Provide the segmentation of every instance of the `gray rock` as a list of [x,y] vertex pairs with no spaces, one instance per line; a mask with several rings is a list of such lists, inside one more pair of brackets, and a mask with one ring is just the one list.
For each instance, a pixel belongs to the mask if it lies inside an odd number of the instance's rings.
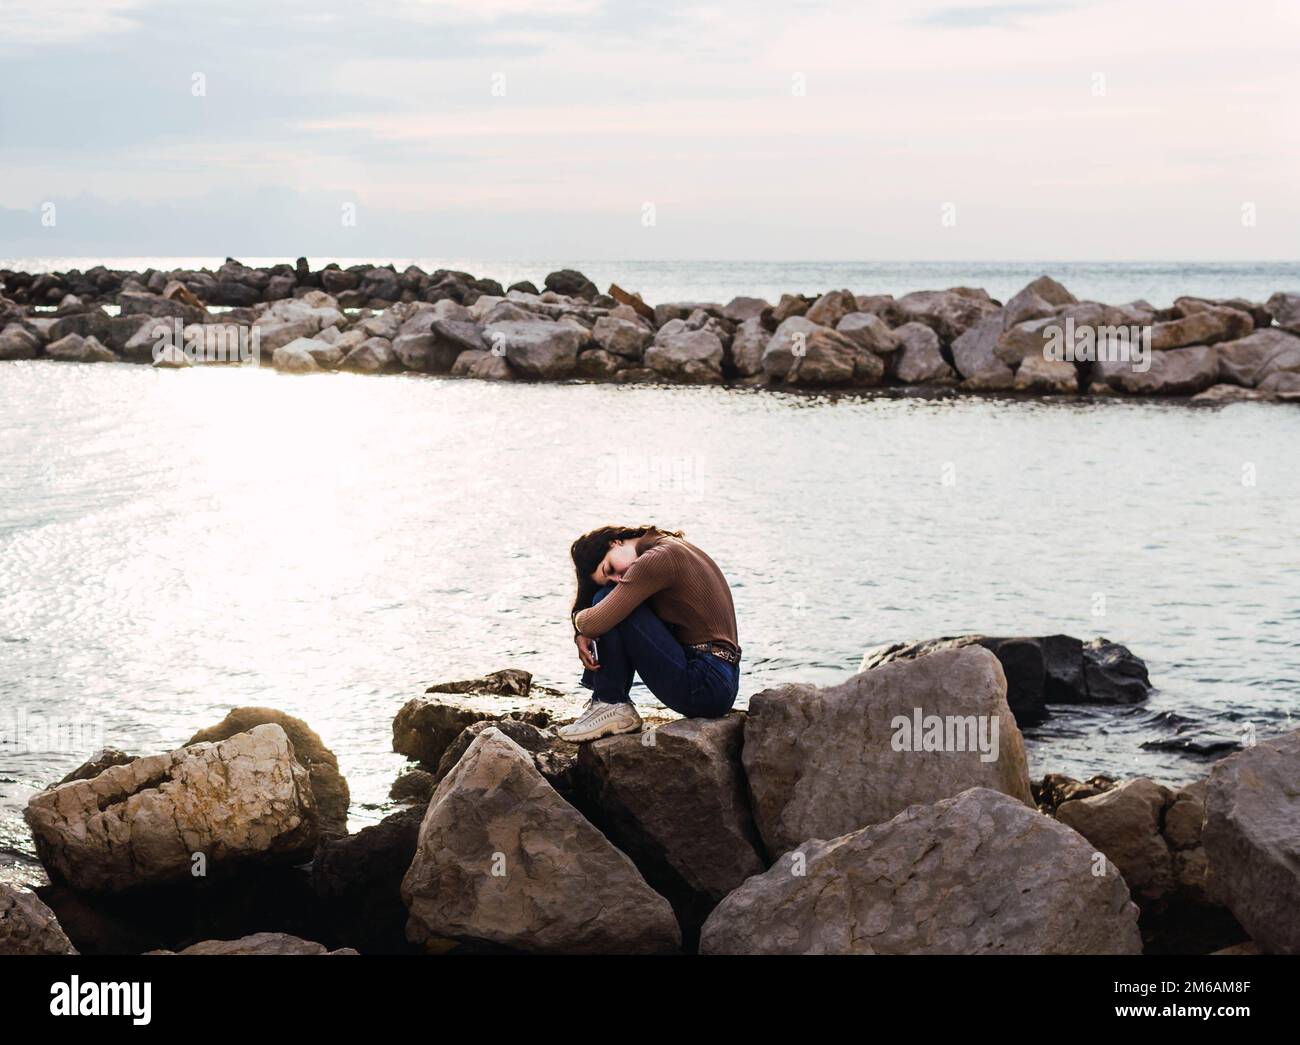
[[1153,350],[1158,352],[1195,345],[1199,346],[1240,339],[1253,331],[1253,320],[1249,314],[1234,309],[1214,307],[1208,307],[1180,318],[1154,324],[1151,329],[1151,342]]
[[232,940],[208,940],[197,943],[178,951],[153,951],[147,953],[156,955],[358,955],[357,951],[351,948],[329,950],[322,944],[285,933],[260,932]]
[[410,942],[437,949],[445,939],[483,942],[519,950],[565,954],[666,953],[680,949],[680,933],[669,903],[648,886],[630,859],[616,848],[545,781],[526,752],[496,729],[487,729],[473,742],[454,770],[438,786],[421,825],[416,855],[402,882],[401,895],[411,914],[406,931]]
[[118,362],[118,356],[106,347],[94,336],[83,337],[73,332],[47,345],[45,350],[48,357],[52,359],[75,362]]
[[819,325],[834,328],[844,317],[857,310],[856,301],[853,294],[847,290],[825,292],[812,304],[804,315],[810,321]]
[[1014,371],[997,352],[1003,333],[1003,319],[1000,313],[994,312],[976,321],[952,341],[952,352],[955,368],[969,387],[985,390],[1009,389],[1014,384]]
[[1145,371],[1134,370],[1134,363],[1120,360],[1098,361],[1094,370],[1109,387],[1131,394],[1190,396],[1207,389],[1219,380],[1219,358],[1215,347],[1198,345],[1193,347],[1150,352],[1150,368]]
[[1300,337],[1277,328],[1268,328],[1254,332],[1243,338],[1215,345],[1219,366],[1218,380],[1251,388],[1258,388],[1273,374],[1287,372],[1300,372]]
[[731,349],[732,362],[738,375],[744,377],[760,374],[763,370],[763,355],[770,337],[760,318],[752,317],[740,322],[734,334]]
[[892,331],[900,346],[900,350],[894,358],[892,368],[894,378],[906,384],[951,384],[956,382],[957,374],[943,357],[938,336],[931,328],[922,323],[908,322]]
[[740,758],[745,716],[733,713],[718,719],[679,719],[640,734],[605,738],[580,746],[577,757],[581,788],[600,813],[606,835],[635,860],[649,881],[659,884],[664,895],[701,899],[708,908],[767,866],[750,810]]
[[781,323],[766,345],[763,357],[763,369],[770,380],[783,381],[788,384],[822,385],[839,384],[878,385],[884,377],[884,363],[876,354],[843,334],[814,322],[803,316],[792,316]]
[[399,369],[401,364],[389,339],[373,336],[349,351],[338,367],[343,370],[364,373],[384,373]]
[[950,343],[983,319],[1000,314],[1001,308],[982,289],[959,287],[938,291],[917,291],[897,299],[894,306],[906,321],[918,321],[932,327],[944,342]]
[[[321,369],[311,349],[319,344],[309,338],[300,338],[275,350],[272,355],[272,365],[278,371],[289,373],[302,373],[317,372]],[[323,347],[330,347],[323,344],[319,343]]]
[[512,368],[521,376],[532,379],[560,379],[572,377],[576,371],[577,353],[586,339],[582,333],[568,325],[542,320],[534,320],[490,324],[484,328],[482,337],[483,345],[489,349],[499,348]]
[[674,379],[696,381],[722,381],[723,344],[715,333],[704,329],[669,332],[667,324],[656,336],[653,344],[644,353],[644,365],[662,376]]
[[882,319],[872,313],[862,312],[849,312],[836,325],[836,331],[860,346],[888,360],[900,346],[900,340]]
[[1139,904],[1163,899],[1173,891],[1176,880],[1170,848],[1161,832],[1165,811],[1173,796],[1169,789],[1146,778],[1134,778],[1098,795],[1064,802],[1056,811],[1057,819],[1078,832],[1115,864]]
[[485,350],[468,350],[459,354],[451,370],[451,375],[478,379],[499,380],[512,380],[514,375],[504,357]]
[[1294,333],[1300,334],[1300,293],[1284,292],[1279,292],[1272,295],[1267,302],[1267,308],[1277,326]]
[[[1206,795],[1203,840],[1215,894],[1219,896],[1254,940],[1268,953],[1300,954],[1300,731],[1294,731],[1243,750],[1216,763],[1210,774]],[[1268,305],[1277,312],[1273,298]]]
[[730,301],[722,310],[723,317],[738,325],[748,320],[758,318],[771,307],[766,300],[753,297],[738,296]]
[[974,788],[933,804],[911,806],[889,820],[826,841],[810,840],[727,897],[703,925],[700,950],[705,954],[1141,954],[1137,909],[1119,872],[1107,862],[1099,875],[1092,846],[1075,832],[1004,794],[985,788]]
[[78,953],[60,925],[53,911],[34,893],[0,882],[0,956],[19,955],[68,955]]
[[[836,686],[821,689],[797,683],[763,691],[751,698],[742,754],[757,825],[770,855],[785,852],[809,838],[829,838],[890,818],[909,805],[950,797],[972,786],[994,787],[1032,806],[1023,740],[1006,700],[1007,681],[996,656],[979,646],[943,651],[865,671]],[[924,750],[936,720],[949,750]],[[918,714],[924,723],[920,736],[912,736]]]
[[602,349],[608,353],[632,360],[640,360],[646,348],[654,339],[653,333],[640,323],[607,316],[597,320],[592,331],[593,340]]
[[0,361],[35,359],[40,354],[41,342],[37,337],[18,323],[9,323],[0,333]]

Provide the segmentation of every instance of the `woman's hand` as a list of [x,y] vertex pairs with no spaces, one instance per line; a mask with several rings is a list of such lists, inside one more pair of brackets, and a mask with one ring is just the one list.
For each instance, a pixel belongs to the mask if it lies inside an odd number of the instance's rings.
[[592,638],[580,634],[575,636],[575,642],[577,646],[580,659],[586,669],[597,670],[601,667],[596,660],[592,648]]

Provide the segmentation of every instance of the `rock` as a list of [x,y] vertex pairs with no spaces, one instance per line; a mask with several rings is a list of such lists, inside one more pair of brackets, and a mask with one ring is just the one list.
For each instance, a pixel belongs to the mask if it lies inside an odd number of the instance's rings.
[[1175,882],[1172,855],[1161,831],[1165,810],[1172,796],[1169,789],[1146,778],[1135,778],[1094,797],[1066,801],[1056,810],[1057,819],[1078,832],[1115,864],[1138,903],[1162,900],[1173,890]]
[[418,804],[424,807],[431,798],[438,779],[433,773],[419,768],[413,768],[402,772],[390,787],[389,798],[397,802]]
[[1264,328],[1272,325],[1273,317],[1267,306],[1240,298],[1222,299],[1211,299],[1183,296],[1175,300],[1173,312],[1180,316],[1184,316],[1211,308],[1230,308],[1250,315],[1255,328]]
[[1162,833],[1171,853],[1176,890],[1191,902],[1201,904],[1217,902],[1210,893],[1208,879],[1208,863],[1203,844],[1203,826],[1205,818],[1205,799],[1209,780],[1200,780],[1173,792],[1165,808]]
[[808,384],[813,385],[851,383],[865,385],[878,385],[884,377],[884,364],[878,356],[844,335],[801,316],[794,316],[783,321],[768,341],[763,354],[763,369],[770,380],[783,381],[788,384]]
[[632,362],[626,358],[612,354],[602,349],[597,348],[581,352],[578,356],[577,365],[578,376],[597,380],[609,378],[621,370],[633,366]]
[[565,741],[551,732],[543,732],[544,724],[534,715],[525,714],[521,717],[505,717],[480,720],[467,727],[450,743],[439,759],[436,771],[432,774],[435,785],[452,772],[460,759],[481,733],[490,728],[497,729],[530,755],[536,769],[558,793],[570,800],[577,791],[576,771],[579,746]]
[[1215,346],[1218,359],[1218,380],[1251,388],[1258,388],[1273,374],[1287,372],[1300,372],[1300,337],[1275,328],[1266,328],[1236,340],[1223,342]]
[[185,743],[186,748],[201,743],[219,742],[266,724],[279,725],[290,738],[295,760],[308,771],[322,837],[346,835],[350,793],[347,781],[339,770],[337,757],[303,720],[275,709],[263,707],[235,707],[220,722],[196,733]]
[[644,364],[658,374],[671,379],[693,381],[722,381],[723,344],[715,333],[702,329],[670,332],[667,324],[655,337],[654,342],[644,353]]
[[391,372],[400,368],[401,364],[391,342],[385,338],[372,336],[348,352],[338,368],[344,370],[362,373],[378,373]]
[[1040,782],[1031,786],[1039,811],[1054,816],[1057,809],[1065,802],[1094,796],[1105,792],[1118,785],[1118,780],[1098,773],[1084,782],[1058,773],[1047,773]]
[[1194,345],[1198,346],[1239,339],[1253,332],[1253,321],[1249,314],[1233,309],[1209,307],[1177,319],[1154,324],[1151,329],[1151,347],[1157,352]]
[[264,353],[273,353],[280,348],[301,340],[310,340],[320,331],[319,317],[312,316],[282,323],[255,324],[255,328],[258,332],[260,350]]
[[532,674],[526,670],[515,668],[505,668],[474,679],[434,683],[426,689],[425,693],[447,693],[482,696],[505,696],[526,699],[536,690],[550,696],[564,696],[560,691],[534,683]]
[[893,362],[893,377],[906,384],[949,384],[957,382],[957,375],[944,359],[941,350],[939,338],[930,327],[918,322],[909,322],[895,329],[893,333],[901,347]]
[[611,354],[633,360],[640,360],[646,348],[654,339],[654,335],[641,323],[628,321],[606,316],[597,320],[592,331],[593,340],[602,349]]
[[1004,312],[1004,326],[1008,328],[1022,322],[1053,315],[1057,306],[1074,304],[1078,301],[1064,286],[1045,275],[1030,283],[1007,302]]
[[783,294],[772,310],[772,321],[778,325],[790,318],[805,315],[808,310],[814,302],[814,299],[801,295]]
[[888,361],[901,345],[899,339],[883,320],[871,313],[863,312],[850,312],[840,319],[836,327],[837,332],[864,348],[872,352]]
[[722,310],[723,317],[738,325],[748,320],[761,318],[764,312],[771,308],[766,300],[760,298],[739,296],[732,299]]
[[974,323],[952,341],[952,353],[954,366],[959,375],[974,388],[980,390],[998,390],[1011,388],[1014,383],[1013,370],[998,353],[1003,333],[1003,319],[999,313],[992,313]]
[[[1216,763],[1210,773],[1205,800],[1204,846],[1210,870],[1212,888],[1254,940],[1268,953],[1300,954],[1300,731],[1294,731],[1245,749]],[[1276,316],[1279,311],[1275,296],[1268,303]]]
[[733,713],[718,719],[679,719],[640,734],[611,737],[580,745],[577,756],[580,787],[596,811],[607,836],[633,858],[650,883],[682,909],[693,906],[701,917],[721,899],[767,866],[750,810],[740,758],[745,716]]
[[732,364],[738,376],[747,377],[762,373],[763,369],[762,358],[771,335],[763,325],[761,318],[753,317],[740,322],[734,334],[731,349]]
[[357,951],[350,948],[330,950],[321,944],[284,933],[263,932],[253,934],[234,940],[208,940],[197,943],[178,951],[153,951],[147,953],[157,955],[357,955]]
[[835,328],[841,319],[857,310],[856,300],[851,292],[847,290],[830,291],[822,295],[812,304],[804,315],[808,320],[821,326]]
[[203,322],[207,310],[186,304],[180,300],[164,298],[158,295],[146,293],[122,293],[117,297],[121,316],[141,315],[159,318],[179,318],[186,324]]
[[894,305],[906,321],[921,322],[934,329],[943,342],[951,343],[981,320],[1000,314],[1000,306],[981,289],[958,287],[940,291],[920,291],[907,294],[897,300]]
[[1274,294],[1268,299],[1266,306],[1276,325],[1290,332],[1300,334],[1300,293],[1279,292]]
[[[445,373],[450,371],[456,360],[467,348],[459,338],[453,339],[441,335],[430,327],[425,332],[400,334],[392,343],[393,350],[401,364],[408,370],[431,373]],[[468,326],[477,341],[477,328],[472,323],[455,326]]]
[[866,651],[859,670],[866,671],[902,659],[913,659],[942,650],[980,645],[997,655],[1007,679],[1007,700],[1018,722],[1029,725],[1044,719],[1048,704],[1132,704],[1146,700],[1151,688],[1146,665],[1123,646],[1100,637],[1085,643],[1074,637],[1059,634],[1045,637],[996,637],[973,635],[941,638],[919,642],[886,644]]
[[[862,672],[840,685],[821,689],[799,683],[766,690],[751,698],[742,754],[757,826],[769,854],[780,854],[811,838],[831,838],[890,818],[909,805],[950,797],[970,787],[990,786],[1032,806],[1023,740],[1006,701],[1007,682],[997,658],[981,647],[947,650]],[[924,750],[935,722],[951,750]],[[914,737],[916,717],[932,716],[931,723],[922,722],[922,735]]]
[[912,805],[889,820],[826,841],[810,840],[722,900],[703,927],[700,951],[705,954],[1140,954],[1142,949],[1137,910],[1119,873],[1108,863],[1102,875],[1094,874],[1093,847],[1075,832],[998,791],[977,787],[930,805]]
[[577,354],[585,339],[582,334],[570,326],[543,320],[505,322],[487,325],[484,329],[482,339],[485,346],[504,356],[514,370],[523,377],[542,380],[552,380],[572,377],[576,370]]
[[1133,363],[1116,360],[1096,363],[1096,370],[1108,386],[1130,394],[1191,396],[1206,389],[1217,382],[1219,373],[1219,362],[1216,349],[1208,346],[1195,347],[1150,352],[1150,368],[1145,371],[1135,371]]
[[35,359],[40,355],[41,343],[38,338],[18,323],[10,323],[0,333],[0,361]]
[[368,953],[409,953],[412,949],[404,934],[408,915],[400,893],[401,881],[415,856],[419,831],[428,799],[421,806],[402,810],[352,835],[322,842],[311,865],[311,884],[313,893],[328,904],[335,938]]
[[307,338],[300,338],[275,350],[272,356],[272,365],[278,371],[289,373],[300,373],[317,372],[321,369],[311,349],[319,344],[323,347],[330,347]]
[[1256,389],[1233,384],[1216,384],[1192,397],[1190,402],[1195,403],[1219,404],[1237,401],[1271,401],[1274,397],[1270,393]]
[[89,891],[118,891],[142,885],[190,878],[193,854],[205,854],[208,868],[300,860],[310,854],[318,838],[317,810],[307,771],[295,760],[290,739],[280,725],[266,724],[214,744],[202,744],[108,768],[93,779],[70,782],[32,796],[24,812],[39,855],[52,879]]
[[505,358],[485,350],[467,350],[458,355],[451,371],[452,375],[479,379],[500,380],[511,380],[514,376]]
[[1079,391],[1077,370],[1073,362],[1046,359],[1041,355],[1027,355],[1016,371],[1013,388],[1018,391],[1026,391],[1047,394],[1077,394]]
[[17,889],[5,883],[0,883],[0,956],[13,955],[69,955],[78,953],[64,932],[52,910],[44,904],[38,896],[30,891]]
[[564,269],[549,274],[545,277],[544,285],[547,290],[570,297],[577,297],[589,300],[594,299],[599,293],[598,288],[584,275],[576,270]]
[[170,344],[166,344],[155,349],[155,353],[151,364],[154,368],[165,369],[181,369],[195,366],[194,362],[186,352],[182,349]]
[[45,350],[47,357],[57,360],[88,363],[97,362],[116,362],[120,358],[93,336],[83,337],[73,332],[47,345]]
[[534,952],[576,954],[674,952],[680,947],[680,932],[669,904],[646,884],[630,859],[616,849],[541,777],[526,752],[496,729],[481,734],[437,789],[420,828],[417,853],[400,887],[411,915],[406,932],[411,942],[424,945],[450,938]]
[[393,751],[429,767],[436,767],[443,753],[464,729],[478,721],[495,717],[492,713],[463,707],[439,699],[423,696],[411,699],[399,710],[393,721]]

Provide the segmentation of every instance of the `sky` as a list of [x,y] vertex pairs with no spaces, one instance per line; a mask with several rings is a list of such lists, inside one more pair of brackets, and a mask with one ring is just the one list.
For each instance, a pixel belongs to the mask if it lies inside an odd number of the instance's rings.
[[0,33],[0,257],[141,255],[804,260],[1294,260],[1300,256],[1300,4],[1290,0],[971,3],[680,2],[676,0],[406,0],[375,4],[232,0],[213,5],[152,0],[2,0]]

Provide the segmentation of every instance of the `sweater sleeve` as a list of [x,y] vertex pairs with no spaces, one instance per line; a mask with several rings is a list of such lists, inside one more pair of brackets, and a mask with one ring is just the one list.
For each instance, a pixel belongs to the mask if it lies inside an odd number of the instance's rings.
[[643,554],[627,571],[623,579],[617,583],[613,591],[598,603],[577,613],[573,620],[578,633],[590,637],[599,637],[612,629],[648,598],[671,585],[676,577],[676,561],[667,547],[657,547]]

